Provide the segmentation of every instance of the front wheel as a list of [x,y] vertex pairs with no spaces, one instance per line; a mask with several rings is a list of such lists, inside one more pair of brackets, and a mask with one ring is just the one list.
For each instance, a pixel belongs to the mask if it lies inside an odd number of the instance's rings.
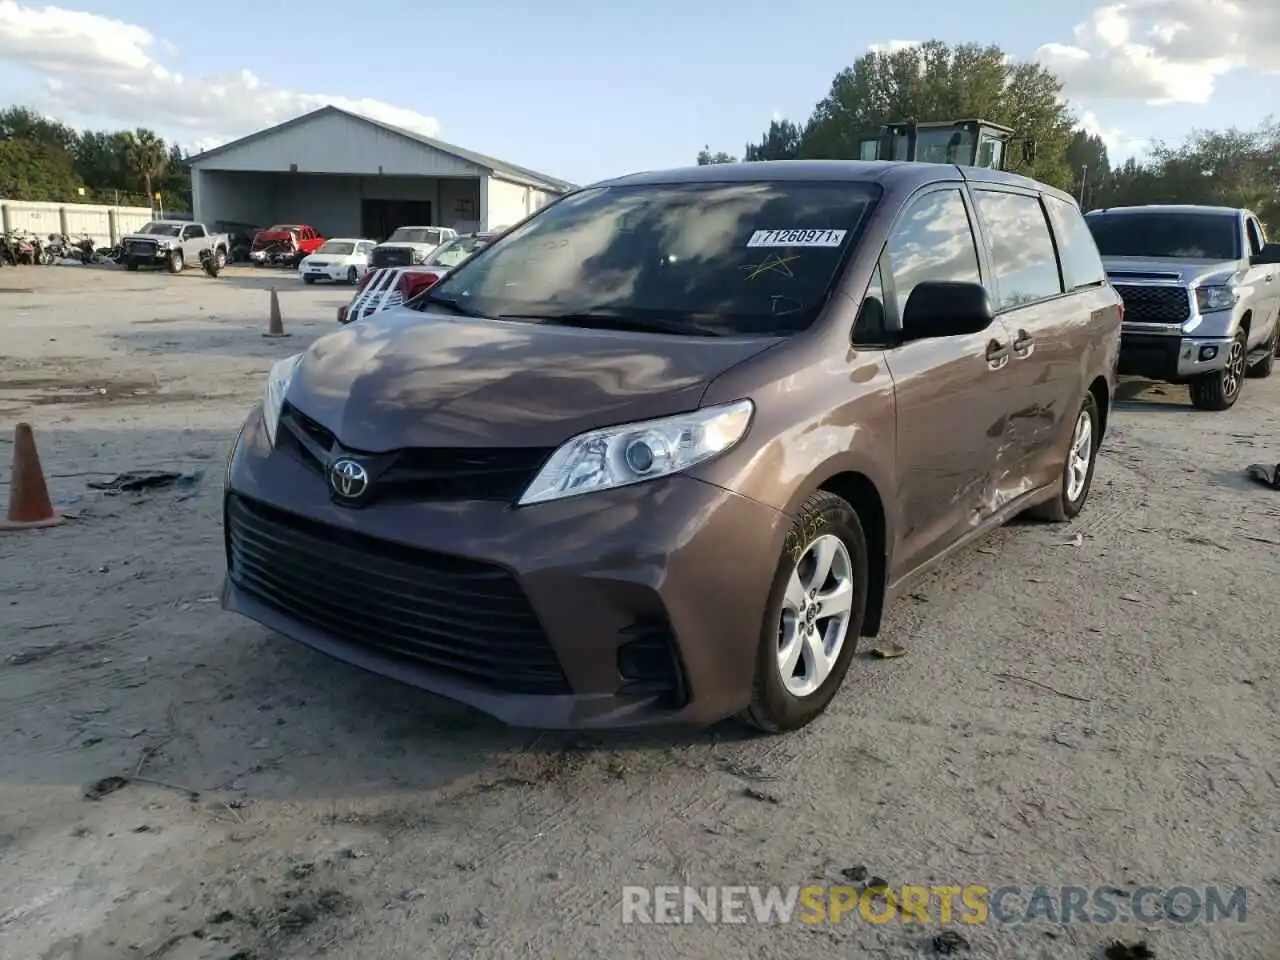
[[1058,523],[1068,522],[1080,514],[1090,492],[1101,434],[1099,409],[1092,391],[1086,392],[1084,401],[1074,424],[1063,469],[1060,491],[1054,499],[1030,509],[1028,515],[1040,519]]
[[185,266],[185,262],[183,252],[179,250],[175,250],[169,253],[168,262],[168,269],[171,274],[180,274],[183,270]]
[[786,538],[773,581],[759,643],[751,703],[740,719],[765,732],[778,733],[803,728],[824,712],[844,680],[862,628],[868,593],[867,541],[858,514],[843,498],[821,491],[806,500]]
[[1234,406],[1240,394],[1247,367],[1247,340],[1245,332],[1241,330],[1237,332],[1228,349],[1227,362],[1222,370],[1200,376],[1190,384],[1190,400],[1196,408],[1209,411],[1224,411]]
[[353,286],[357,285],[358,281],[358,269],[352,266],[347,272],[347,284]]

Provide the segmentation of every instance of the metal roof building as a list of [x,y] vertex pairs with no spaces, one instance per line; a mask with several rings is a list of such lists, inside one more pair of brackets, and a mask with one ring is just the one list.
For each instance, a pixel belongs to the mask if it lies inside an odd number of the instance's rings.
[[234,223],[265,227],[277,223],[304,223],[327,236],[362,236],[380,240],[400,225],[450,226],[462,232],[494,229],[515,223],[574,186],[567,182],[328,105],[320,109],[205,152],[190,158],[195,219],[209,224]]

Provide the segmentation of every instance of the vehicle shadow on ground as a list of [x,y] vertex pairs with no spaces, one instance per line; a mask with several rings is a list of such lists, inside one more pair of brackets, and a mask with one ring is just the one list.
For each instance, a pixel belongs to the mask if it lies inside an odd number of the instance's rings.
[[1114,396],[1115,409],[1129,413],[1184,412],[1191,407],[1186,395],[1186,388],[1142,379],[1122,379],[1117,383]]
[[266,316],[258,325],[241,318],[224,318],[211,314],[200,327],[193,330],[190,319],[168,321],[163,319],[133,321],[138,330],[110,335],[110,339],[122,349],[138,355],[172,355],[176,357],[189,357],[195,354],[239,358],[281,358],[306,349],[315,338],[339,329],[339,325],[314,319],[294,320],[284,315],[283,322],[286,337],[280,338],[263,336],[268,328]]
[[[246,789],[263,798],[314,800],[443,787],[461,778],[517,776],[505,767],[516,762],[519,779],[533,783],[560,775],[568,757],[604,751],[657,757],[690,745],[728,743],[754,736],[747,728],[730,722],[709,730],[663,729],[595,733],[539,732],[508,727],[474,710],[329,659],[219,607],[225,560],[222,520],[222,465],[235,431],[168,431],[80,430],[52,426],[39,432],[41,458],[54,501],[72,517],[64,525],[0,539],[0,567],[15,573],[0,583],[0,601],[8,627],[0,633],[0,701],[6,704],[6,731],[0,734],[0,783],[74,786],[137,773],[200,793]],[[159,469],[201,471],[196,481],[114,494],[88,487],[122,472]],[[10,444],[0,444],[0,497],[8,498]]]

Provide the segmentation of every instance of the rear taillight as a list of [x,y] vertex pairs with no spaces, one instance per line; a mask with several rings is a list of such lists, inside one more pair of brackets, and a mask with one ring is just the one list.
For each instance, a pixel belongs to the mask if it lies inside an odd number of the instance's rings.
[[414,273],[406,272],[400,277],[399,284],[400,289],[406,301],[429,288],[439,281],[440,277],[434,274],[426,273]]

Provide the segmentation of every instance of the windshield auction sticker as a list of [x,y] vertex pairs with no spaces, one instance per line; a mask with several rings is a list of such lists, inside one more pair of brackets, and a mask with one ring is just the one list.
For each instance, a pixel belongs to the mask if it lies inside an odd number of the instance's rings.
[[747,244],[748,248],[789,247],[804,247],[835,248],[841,246],[847,234],[847,230],[776,229],[772,230],[755,230]]

